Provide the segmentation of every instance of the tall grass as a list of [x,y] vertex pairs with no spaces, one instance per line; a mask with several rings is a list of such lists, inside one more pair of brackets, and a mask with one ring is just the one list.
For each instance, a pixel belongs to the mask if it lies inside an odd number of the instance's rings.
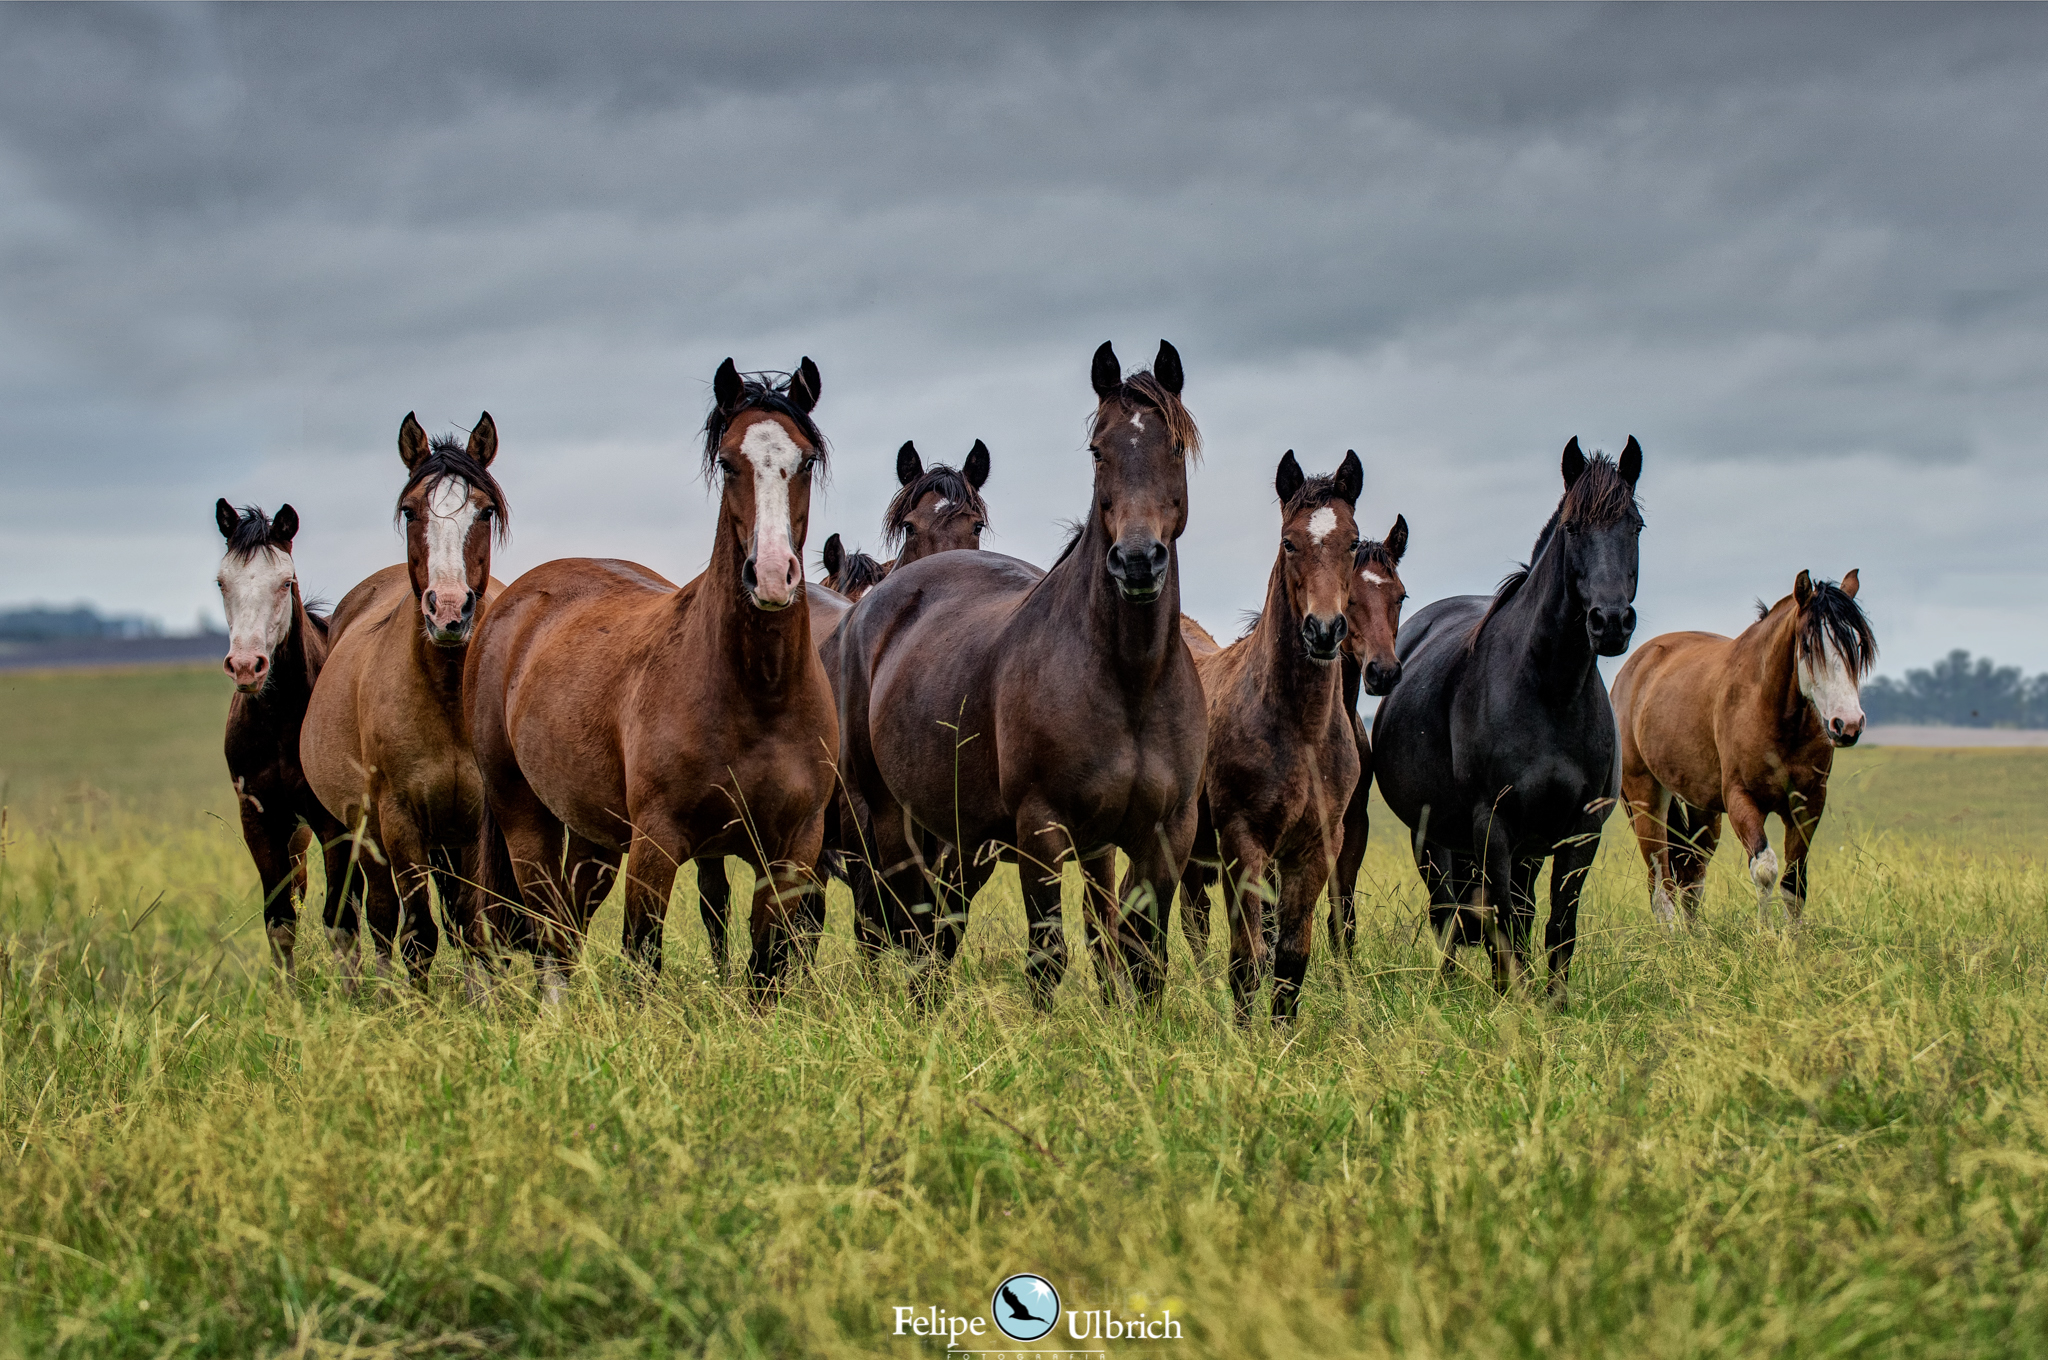
[[1001,1276],[1034,1269],[1058,1284],[1067,1306],[1180,1321],[1180,1342],[1065,1342],[1075,1348],[1201,1355],[2018,1355],[2048,1347],[2048,1110],[2036,1053],[2048,1036],[2048,873],[2032,857],[1873,830],[1823,835],[1806,935],[1763,934],[1731,856],[1717,863],[1700,934],[1672,941],[1651,925],[1639,863],[1617,821],[1589,888],[1569,1013],[1496,995],[1477,977],[1437,986],[1417,889],[1386,819],[1367,869],[1370,899],[1356,963],[1338,964],[1320,934],[1298,1026],[1236,1028],[1216,955],[1197,967],[1176,936],[1168,994],[1156,1014],[1104,1007],[1090,978],[1078,918],[1067,922],[1077,963],[1049,1016],[1029,1007],[1015,876],[1001,876],[980,901],[947,1004],[924,1013],[855,964],[839,893],[817,971],[765,1014],[713,977],[687,878],[671,914],[666,978],[645,1000],[629,1000],[614,903],[599,919],[569,1006],[547,1013],[516,987],[486,1014],[468,1007],[447,956],[428,995],[349,1000],[310,941],[296,991],[268,977],[253,878],[234,830],[205,813],[139,810],[119,799],[48,803],[12,813],[0,871],[0,1351],[25,1355],[913,1355],[941,1347],[892,1332],[895,1305],[980,1313]]

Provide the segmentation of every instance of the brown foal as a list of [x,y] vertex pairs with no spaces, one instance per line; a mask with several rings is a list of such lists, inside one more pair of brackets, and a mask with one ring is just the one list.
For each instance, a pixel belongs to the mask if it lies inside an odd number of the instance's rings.
[[[489,574],[492,541],[503,534],[507,504],[489,469],[498,449],[495,423],[486,412],[464,442],[444,436],[430,441],[412,413],[402,423],[398,444],[408,477],[397,504],[406,534],[407,563],[383,569],[351,590],[334,612],[332,649],[309,703],[299,746],[307,780],[322,803],[352,834],[350,873],[360,873],[379,971],[388,972],[395,944],[414,982],[424,987],[440,938],[429,908],[429,878],[441,900],[444,919],[468,955],[473,987],[481,938],[468,911],[482,790],[461,721],[462,673],[472,629],[501,586]],[[344,921],[332,940],[346,977],[354,978],[356,940]]]

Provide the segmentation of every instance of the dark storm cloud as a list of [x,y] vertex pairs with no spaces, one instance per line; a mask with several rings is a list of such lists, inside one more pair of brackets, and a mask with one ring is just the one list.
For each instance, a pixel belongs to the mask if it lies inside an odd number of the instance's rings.
[[[900,440],[955,458],[978,435],[995,448],[997,545],[1042,559],[1078,500],[1086,354],[1107,335],[1135,365],[1163,333],[1181,345],[1211,450],[1186,551],[1191,605],[1222,618],[1257,600],[1273,546],[1265,495],[1281,448],[1323,469],[1354,445],[1369,457],[1368,519],[1410,514],[1417,597],[1489,585],[1521,552],[1555,496],[1555,453],[1569,434],[1648,447],[1645,627],[1738,626],[1749,595],[1780,593],[1796,569],[1863,570],[1893,663],[1957,643],[2048,665],[2038,597],[2048,568],[2027,508],[2041,504],[2048,286],[2037,238],[2047,201],[2048,17],[2033,8],[639,7],[8,8],[0,11],[0,464],[15,495],[0,510],[0,598],[91,596],[184,619],[205,600],[212,497],[294,499],[307,519],[304,573],[334,594],[391,553],[392,436],[405,409],[449,425],[490,407],[506,433],[508,489],[547,508],[524,514],[511,568],[562,552],[633,552],[679,574],[703,558],[709,516],[679,457],[718,359],[779,366],[818,356],[840,465],[821,523],[871,540]],[[56,528],[38,507],[91,493],[100,513]]]

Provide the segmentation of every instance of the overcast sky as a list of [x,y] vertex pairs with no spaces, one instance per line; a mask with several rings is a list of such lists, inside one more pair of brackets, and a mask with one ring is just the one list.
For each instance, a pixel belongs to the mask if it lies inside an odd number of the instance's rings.
[[1283,449],[1323,472],[1355,446],[1368,469],[1360,517],[1375,534],[1402,511],[1413,528],[1405,575],[1414,601],[1489,588],[1523,556],[1555,501],[1564,441],[1646,449],[1640,639],[1678,627],[1735,631],[1803,567],[1832,578],[1858,566],[1889,673],[1958,647],[2048,669],[2048,254],[2048,11],[2034,7],[1227,8],[895,7],[9,7],[0,20],[0,603],[89,601],[187,626],[214,601],[214,498],[297,506],[301,580],[331,599],[403,550],[391,522],[403,414],[441,430],[494,414],[514,526],[500,578],[559,555],[624,555],[682,581],[707,559],[712,512],[691,448],[718,361],[779,370],[815,358],[836,468],[810,532],[875,545],[900,441],[955,463],[978,436],[994,451],[992,547],[1044,563],[1086,503],[1089,354],[1105,338],[1133,368],[1172,338],[1208,445],[1181,550],[1187,609],[1223,632],[1259,603],[1278,537],[1271,476]]

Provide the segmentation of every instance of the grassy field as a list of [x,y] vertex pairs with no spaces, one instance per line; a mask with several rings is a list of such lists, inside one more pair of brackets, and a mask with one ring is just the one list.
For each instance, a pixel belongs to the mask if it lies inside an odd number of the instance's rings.
[[1045,1274],[1071,1309],[1175,1320],[1178,1341],[1068,1340],[1064,1325],[1035,1349],[1198,1356],[2024,1355],[2048,1348],[2048,1111],[2037,1047],[2048,1042],[2048,752],[1854,751],[1841,762],[1814,867],[1810,930],[1798,941],[1760,932],[1732,856],[1717,861],[1702,932],[1674,942],[1652,929],[1637,857],[1615,822],[1589,892],[1569,1014],[1497,998],[1474,979],[1439,988],[1392,819],[1378,819],[1360,958],[1339,967],[1321,941],[1295,1030],[1233,1027],[1221,982],[1176,947],[1169,997],[1157,1015],[1104,1008],[1079,961],[1050,1017],[1025,1003],[1015,878],[999,879],[980,904],[949,1005],[929,1016],[861,976],[845,940],[843,895],[816,975],[767,1015],[715,981],[690,907],[672,913],[665,983],[642,1005],[621,999],[615,906],[601,916],[572,1004],[551,1014],[516,996],[485,1016],[467,1008],[445,955],[430,996],[374,1003],[341,998],[316,950],[297,993],[273,987],[217,745],[225,681],[206,671],[77,676],[0,675],[0,776],[8,788],[0,883],[0,1353],[26,1355],[924,1355],[944,1344],[893,1332],[897,1306],[984,1317],[993,1285],[1015,1270]]

